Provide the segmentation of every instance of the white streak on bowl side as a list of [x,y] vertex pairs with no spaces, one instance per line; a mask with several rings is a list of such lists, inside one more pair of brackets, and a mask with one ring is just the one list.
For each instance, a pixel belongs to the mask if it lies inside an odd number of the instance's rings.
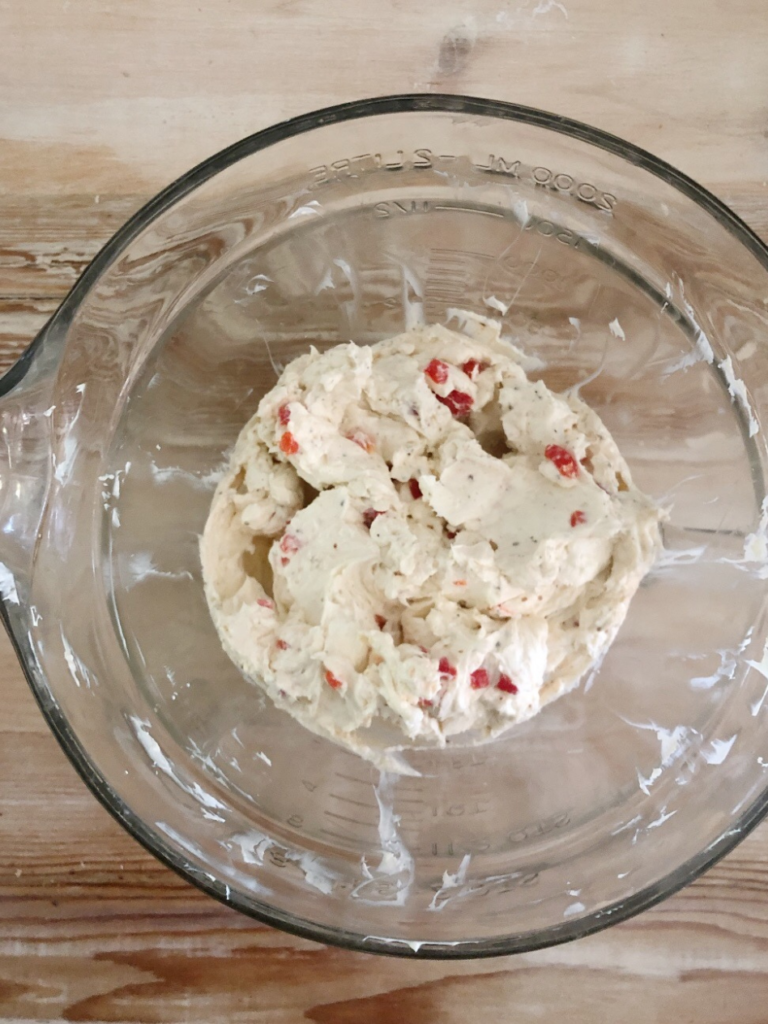
[[[464,886],[469,865],[471,858],[471,854],[467,853],[462,859],[458,867],[457,871],[453,874],[446,870],[443,874],[441,887],[435,893],[427,909],[431,911],[440,911],[450,901],[451,897],[443,898],[445,893],[450,890]],[[454,895],[462,895],[460,892]]]
[[4,600],[12,603],[19,604],[19,599],[16,586],[15,578],[12,573],[5,564],[0,562],[0,594]]
[[733,402],[740,404],[748,419],[749,425],[749,436],[753,438],[759,431],[759,424],[753,413],[746,387],[743,381],[735,375],[732,359],[728,357],[718,364],[726,379],[730,396]]
[[702,756],[707,763],[711,765],[720,765],[725,761],[731,750],[737,738],[736,734],[726,740],[713,739],[706,747],[702,748]]
[[626,334],[617,317],[609,323],[609,329],[612,335],[618,339],[622,340],[626,340]]
[[583,912],[587,909],[584,903],[577,901],[568,906],[563,913],[563,917],[569,917]]

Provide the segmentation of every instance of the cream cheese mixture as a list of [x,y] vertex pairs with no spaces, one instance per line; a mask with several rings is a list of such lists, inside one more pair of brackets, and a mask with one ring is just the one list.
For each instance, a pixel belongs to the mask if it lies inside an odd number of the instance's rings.
[[237,439],[227,472],[216,490],[201,546],[206,595],[223,647],[242,672],[306,727],[381,765],[391,765],[397,748],[441,744],[454,735],[474,744],[490,739],[568,690],[604,655],[624,619],[631,599],[660,550],[660,510],[633,485],[627,465],[599,417],[575,395],[558,395],[525,374],[536,364],[503,338],[496,323],[471,314],[454,313],[461,330],[422,326],[372,346],[341,344],[322,353],[314,349],[289,364]]

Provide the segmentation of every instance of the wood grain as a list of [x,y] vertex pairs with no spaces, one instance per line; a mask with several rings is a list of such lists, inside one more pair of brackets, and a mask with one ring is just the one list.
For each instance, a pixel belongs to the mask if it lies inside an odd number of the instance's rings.
[[[562,0],[484,0],[415,4],[402,0],[257,0],[24,0],[0,0],[0,367],[6,368],[27,345],[100,246],[144,200],[195,162],[250,132],[307,109],[362,96],[410,90],[459,91],[528,103],[589,121],[653,150],[710,187],[768,238],[768,44],[765,0],[645,0]],[[763,826],[701,880],[651,912],[590,939],[516,958],[448,964],[397,961],[330,949],[257,925],[198,893],[140,849],[89,795],[48,732],[4,637],[0,649],[0,1017],[4,1021],[218,1022],[466,1024],[468,1020],[728,1024],[764,1024],[768,1019],[768,827]]]

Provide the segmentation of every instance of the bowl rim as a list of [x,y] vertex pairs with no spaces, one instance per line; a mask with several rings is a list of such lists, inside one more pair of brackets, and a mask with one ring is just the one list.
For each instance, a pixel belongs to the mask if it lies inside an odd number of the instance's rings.
[[[467,959],[528,952],[577,939],[634,916],[667,898],[701,875],[735,847],[768,813],[768,787],[717,840],[656,882],[623,899],[585,915],[537,930],[489,939],[469,939],[451,943],[395,939],[352,932],[298,917],[233,892],[175,849],[131,810],[92,762],[44,681],[35,671],[35,661],[26,636],[16,636],[6,598],[1,597],[0,614],[35,699],[66,756],[98,801],[145,849],[195,887],[237,911],[294,935],[356,951],[425,959]],[[707,212],[732,235],[768,270],[768,247],[746,223],[712,193],[662,159],[614,135],[568,117],[509,102],[455,94],[411,93],[375,97],[336,105],[294,117],[250,135],[207,158],[167,186],[130,217],[98,252],[34,340],[0,380],[0,399],[20,383],[33,364],[38,349],[53,328],[61,328],[61,339],[93,284],[146,226],[203,183],[242,159],[279,142],[322,127],[377,115],[419,112],[470,114],[536,126],[573,138],[620,157],[663,180]]]

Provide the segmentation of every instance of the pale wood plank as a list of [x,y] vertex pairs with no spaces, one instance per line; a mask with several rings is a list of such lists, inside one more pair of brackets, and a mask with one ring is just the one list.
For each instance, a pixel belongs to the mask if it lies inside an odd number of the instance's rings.
[[595,0],[516,0],[476,0],[469,8],[463,0],[421,6],[399,1],[327,4],[320,0],[197,2],[137,0],[122,4],[97,0],[27,0],[23,5],[4,0],[0,90],[5,102],[0,130],[5,140],[0,172],[0,190],[27,195],[152,192],[214,150],[282,118],[345,99],[417,89],[489,94],[574,116],[621,134],[665,157],[708,184],[765,180],[763,93],[767,23],[760,0],[622,3],[606,5]]

